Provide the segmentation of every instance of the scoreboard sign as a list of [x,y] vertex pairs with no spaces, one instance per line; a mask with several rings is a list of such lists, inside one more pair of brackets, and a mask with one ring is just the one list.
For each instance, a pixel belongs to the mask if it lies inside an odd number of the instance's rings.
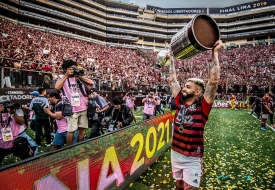
[[209,8],[209,14],[228,14],[237,12],[242,11],[251,10],[253,9],[266,7],[275,5],[275,1],[273,0],[262,0],[258,1],[255,1],[246,3],[233,6],[221,8]]
[[116,189],[125,189],[143,173],[150,165],[154,163],[157,159],[171,144],[171,125],[173,118],[172,112],[145,122],[139,123],[109,134],[107,134],[96,139],[88,140],[74,146],[67,147],[63,149],[40,155],[36,157],[6,166],[0,168],[0,189],[11,190],[11,189],[24,190],[34,189],[41,190],[53,190],[51,189],[65,190],[69,189],[74,190],[93,190]]

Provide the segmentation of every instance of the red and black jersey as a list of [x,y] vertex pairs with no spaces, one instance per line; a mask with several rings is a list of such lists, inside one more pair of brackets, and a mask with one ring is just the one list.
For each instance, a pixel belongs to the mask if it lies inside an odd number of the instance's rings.
[[268,97],[269,101],[268,99],[269,102],[268,103],[270,104],[268,105],[271,111],[274,111],[274,102],[272,97]]
[[[212,104],[208,104],[205,100],[203,96],[199,97],[192,105],[187,105],[183,99],[182,101],[182,94],[181,92],[175,97],[176,105],[176,112],[174,120],[174,127],[172,145],[173,150],[187,156],[203,157],[204,147],[203,141],[204,141],[203,135],[205,123],[207,122],[210,111],[212,107]],[[180,131],[180,127],[181,125],[184,129],[182,133]]]
[[262,113],[264,114],[268,114],[269,113],[268,109],[266,109],[265,105],[267,105],[266,99],[264,96],[261,100],[262,104]]
[[[262,113],[265,114],[269,114],[269,110],[273,110],[273,103],[272,98],[268,97],[264,97],[263,99],[262,97]],[[270,109],[268,109],[264,106],[267,105],[267,107]]]

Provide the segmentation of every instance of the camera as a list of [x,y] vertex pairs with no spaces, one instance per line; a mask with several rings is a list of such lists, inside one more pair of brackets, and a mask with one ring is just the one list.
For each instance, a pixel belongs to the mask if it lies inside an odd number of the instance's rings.
[[20,109],[20,105],[17,101],[16,103],[10,104],[6,104],[5,103],[4,108],[16,109]]
[[104,120],[104,122],[101,122],[102,127],[103,126],[107,126],[111,120],[113,118],[109,117],[105,117]]
[[125,95],[129,96],[132,96],[132,92],[129,92]]
[[82,69],[78,69],[77,67],[73,67],[73,70],[75,75],[84,76],[84,70]]

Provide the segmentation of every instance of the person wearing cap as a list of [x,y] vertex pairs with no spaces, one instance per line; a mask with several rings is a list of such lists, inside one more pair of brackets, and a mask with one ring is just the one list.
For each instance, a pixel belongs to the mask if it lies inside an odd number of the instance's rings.
[[29,94],[33,95],[33,97],[31,98],[38,97],[39,96],[39,92],[38,91],[34,91]]
[[[20,108],[18,109],[7,108],[7,106],[11,107],[9,98],[6,96],[0,96],[0,116],[1,120],[0,125],[0,163],[2,163],[2,160],[8,155],[12,153],[16,156],[19,156],[21,159],[25,159],[31,157],[31,156],[35,156],[38,151],[38,146],[25,132],[27,126],[25,125],[24,114],[22,110]],[[19,138],[17,137],[25,138],[25,139],[28,143],[24,146],[20,147],[20,149],[15,149],[14,146],[13,142]],[[22,153],[24,152],[22,151],[26,149],[30,151]]]
[[38,88],[39,96],[32,99],[29,109],[32,110],[34,110],[35,116],[35,126],[36,138],[36,142],[40,147],[42,139],[41,138],[43,134],[42,129],[42,125],[44,128],[44,132],[46,139],[47,146],[50,146],[51,144],[51,130],[49,118],[48,113],[47,115],[44,111],[44,108],[49,106],[49,104],[48,99],[44,96],[46,96],[46,90],[43,88]]
[[204,150],[204,128],[206,123],[214,101],[220,78],[220,68],[219,64],[218,53],[223,47],[222,41],[218,40],[214,45],[212,52],[212,63],[210,66],[208,83],[207,83],[206,87],[203,80],[198,78],[189,78],[182,89],[177,79],[173,58],[168,54],[170,60],[171,58],[170,77],[170,84],[172,91],[172,96],[174,97],[176,104],[176,113],[174,119],[173,135],[172,140],[171,160],[173,177],[177,181],[176,188],[177,190],[190,189],[199,189],[203,172],[202,169],[202,161]]

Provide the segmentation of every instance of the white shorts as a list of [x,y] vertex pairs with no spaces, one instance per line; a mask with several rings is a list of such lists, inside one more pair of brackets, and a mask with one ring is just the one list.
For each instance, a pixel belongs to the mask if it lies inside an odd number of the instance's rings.
[[267,114],[262,114],[262,119],[268,119],[269,117],[269,115]]
[[201,179],[203,172],[202,158],[199,157],[185,156],[171,149],[171,162],[172,166],[173,178],[176,180],[182,180],[188,184],[194,187],[198,188],[200,187]]

